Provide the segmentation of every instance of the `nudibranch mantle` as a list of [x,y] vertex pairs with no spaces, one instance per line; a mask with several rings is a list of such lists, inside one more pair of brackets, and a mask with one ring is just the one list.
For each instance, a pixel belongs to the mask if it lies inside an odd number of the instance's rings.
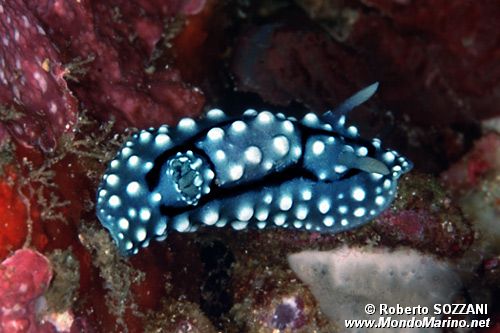
[[151,240],[164,240],[170,231],[187,232],[195,231],[201,226],[230,226],[235,229],[279,227],[329,233],[336,233],[363,225],[385,210],[395,197],[398,177],[412,169],[412,163],[392,150],[382,148],[379,138],[368,140],[360,138],[356,127],[345,125],[347,113],[373,95],[379,85],[375,83],[352,96],[334,110],[319,116],[309,112],[301,120],[265,111],[246,110],[240,118],[230,118],[218,109],[209,110],[205,118],[198,121],[188,118],[181,119],[175,127],[163,126],[140,131],[132,135],[109,164],[97,193],[97,215],[103,226],[109,230],[121,253],[125,255],[136,254],[141,247],[147,247]]

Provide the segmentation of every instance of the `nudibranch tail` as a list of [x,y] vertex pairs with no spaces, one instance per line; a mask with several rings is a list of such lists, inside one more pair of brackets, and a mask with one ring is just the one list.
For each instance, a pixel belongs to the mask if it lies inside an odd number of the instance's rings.
[[352,96],[333,111],[320,116],[309,112],[301,120],[265,111],[246,110],[241,117],[231,118],[218,109],[210,110],[204,119],[197,121],[187,118],[182,119],[175,127],[164,126],[141,131],[132,135],[109,164],[98,190],[97,201],[97,215],[102,224],[109,230],[121,253],[128,256],[137,253],[140,248],[148,246],[151,240],[164,240],[172,230],[180,232],[194,232],[201,226],[230,226],[234,229],[277,227],[336,233],[365,224],[386,209],[395,197],[398,178],[412,168],[412,163],[393,150],[382,148],[380,140],[375,138],[370,140],[360,138],[356,127],[345,125],[345,114],[372,96],[378,87],[376,83]]

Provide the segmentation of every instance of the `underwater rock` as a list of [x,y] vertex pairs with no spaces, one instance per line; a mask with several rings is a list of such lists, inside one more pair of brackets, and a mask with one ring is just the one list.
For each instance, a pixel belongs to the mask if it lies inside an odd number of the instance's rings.
[[474,238],[472,229],[468,220],[464,218],[459,206],[452,195],[440,184],[439,179],[431,176],[413,172],[402,179],[398,193],[398,197],[390,209],[386,210],[370,224],[380,237],[380,244],[392,247],[400,245],[406,245],[424,252],[430,252],[447,257],[452,257],[463,254],[471,245]]
[[455,199],[474,229],[478,233],[474,247],[475,251],[490,256],[500,255],[500,217],[500,135],[496,133],[488,133],[478,140],[470,152],[441,175],[442,180],[454,191]]
[[238,329],[234,332],[257,333],[268,333],[279,332],[300,333],[317,332],[326,333],[335,331],[333,325],[329,323],[318,307],[317,303],[311,293],[292,273],[288,268],[278,264],[269,265],[262,265],[262,261],[251,260],[237,262],[234,268],[234,305],[230,312]]
[[363,60],[330,38],[322,31],[309,22],[301,22],[303,25],[279,23],[256,26],[246,31],[240,36],[237,48],[233,59],[232,70],[235,76],[237,88],[242,91],[258,93],[262,99],[275,105],[288,105],[293,102],[300,102],[319,112],[323,112],[338,104],[358,88],[376,80],[369,73]]
[[[365,305],[369,303],[373,304],[378,308],[383,302],[389,306],[425,306],[432,307],[436,303],[449,303],[462,286],[458,277],[449,264],[413,250],[401,249],[392,251],[385,249],[368,249],[344,247],[330,252],[308,251],[293,254],[288,257],[290,267],[303,282],[307,284],[318,301],[323,312],[332,320],[339,325],[343,325],[343,319],[374,319],[365,313]],[[404,315],[397,317],[403,319]]]
[[383,104],[394,110],[404,112],[420,123],[432,125],[469,122],[498,115],[500,75],[500,66],[498,61],[499,35],[499,24],[497,18],[500,14],[500,4],[494,1],[480,2],[468,1],[436,3],[430,0],[420,1],[367,0],[351,1],[297,0],[311,17],[325,27],[333,37],[363,56],[383,86],[387,88],[381,96]]
[[217,331],[209,320],[201,311],[197,305],[190,302],[172,300],[168,302],[164,302],[163,306],[160,311],[150,315],[150,319],[146,325],[145,332],[165,332],[188,333],[216,333]]

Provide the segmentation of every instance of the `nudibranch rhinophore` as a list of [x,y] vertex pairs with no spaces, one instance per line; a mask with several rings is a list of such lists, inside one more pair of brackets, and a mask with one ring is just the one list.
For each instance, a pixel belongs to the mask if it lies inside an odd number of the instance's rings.
[[363,225],[385,210],[395,197],[398,177],[412,169],[412,163],[395,151],[381,147],[381,141],[376,138],[369,140],[360,138],[356,127],[345,125],[347,113],[371,97],[378,87],[377,82],[358,92],[335,109],[319,116],[309,112],[301,120],[265,111],[246,110],[239,118],[230,118],[218,109],[209,110],[205,118],[197,121],[189,118],[181,119],[176,127],[162,126],[141,131],[132,135],[110,163],[97,192],[97,215],[103,226],[109,230],[121,253],[125,255],[136,254],[141,247],[147,247],[151,240],[164,240],[171,231],[192,232],[203,226],[230,226],[234,229],[280,227],[328,233],[337,233]]

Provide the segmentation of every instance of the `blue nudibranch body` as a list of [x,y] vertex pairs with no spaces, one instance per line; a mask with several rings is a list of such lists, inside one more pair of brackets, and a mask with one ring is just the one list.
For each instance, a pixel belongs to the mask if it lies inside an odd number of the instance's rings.
[[301,120],[265,111],[246,110],[240,118],[230,118],[217,108],[209,111],[204,119],[198,121],[188,118],[181,119],[176,127],[163,126],[140,131],[129,139],[110,163],[98,190],[97,199],[97,215],[102,224],[109,230],[121,253],[128,255],[137,253],[139,248],[148,246],[151,240],[164,240],[170,231],[189,232],[195,231],[201,226],[230,226],[238,231],[253,226],[260,229],[273,226],[329,233],[337,233],[365,224],[387,208],[395,196],[398,177],[412,168],[412,163],[392,150],[382,148],[379,139],[361,139],[355,126],[344,126],[347,112],[370,98],[378,88],[376,83],[357,93],[335,109],[320,116],[310,113]]

